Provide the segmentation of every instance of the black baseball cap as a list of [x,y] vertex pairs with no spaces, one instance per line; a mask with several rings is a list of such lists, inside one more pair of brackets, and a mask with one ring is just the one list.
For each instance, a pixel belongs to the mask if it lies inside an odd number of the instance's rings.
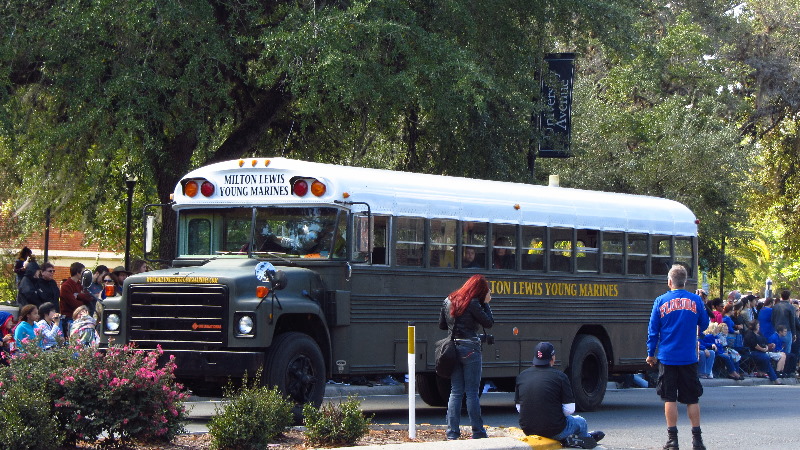
[[536,346],[534,359],[533,360],[533,365],[542,366],[549,365],[551,360],[555,354],[555,350],[553,345],[548,342],[541,342]]

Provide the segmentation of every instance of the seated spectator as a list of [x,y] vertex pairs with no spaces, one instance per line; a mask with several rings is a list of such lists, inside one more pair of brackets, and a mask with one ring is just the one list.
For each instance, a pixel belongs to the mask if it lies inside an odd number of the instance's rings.
[[505,248],[511,246],[511,242],[509,238],[502,236],[496,239],[494,243],[494,247],[492,259],[492,267],[495,269],[514,269],[516,266],[516,261],[513,249]]
[[519,416],[520,426],[526,435],[539,435],[560,441],[567,447],[592,448],[606,435],[601,431],[587,432],[587,421],[580,416],[573,416],[575,409],[574,395],[568,378],[564,372],[553,368],[555,361],[555,348],[550,342],[541,342],[536,346],[533,366],[520,373],[516,378],[515,401]]
[[29,304],[25,306],[20,310],[18,324],[14,333],[14,339],[17,344],[17,352],[22,353],[26,352],[28,347],[35,344],[36,340],[36,323],[39,319],[38,309],[36,305]]
[[767,338],[768,346],[769,350],[768,354],[773,361],[776,361],[776,373],[779,378],[786,378],[788,375],[784,370],[787,360],[787,354],[784,348],[784,337],[787,335],[788,331],[784,325],[778,325],[775,332]]
[[766,373],[773,384],[783,384],[778,378],[772,366],[770,357],[767,353],[769,349],[766,338],[760,334],[760,326],[758,320],[753,320],[748,327],[748,331],[745,335],[744,340],[745,346],[750,349],[750,356],[759,370]]
[[743,380],[743,376],[741,374],[741,370],[738,365],[739,355],[734,349],[728,347],[728,328],[726,323],[722,323],[717,326],[717,332],[715,343],[717,348],[716,353],[716,358],[722,360],[725,364],[728,371],[728,375],[731,379],[738,380]]
[[39,309],[40,320],[36,323],[37,327],[36,332],[41,338],[40,346],[45,350],[54,348],[64,343],[64,336],[61,327],[61,316],[56,307],[53,303],[47,302],[42,305]]
[[475,247],[464,247],[463,253],[462,264],[462,268],[481,268],[482,266],[476,259],[477,253]]
[[728,343],[728,347],[742,347],[743,345],[742,333],[743,327],[740,325],[735,323],[734,317],[735,307],[733,304],[727,304],[723,309],[723,322],[726,326]]
[[5,357],[11,355],[15,350],[15,343],[13,333],[15,322],[15,318],[11,313],[4,311],[0,311],[0,362],[5,364]]
[[75,346],[90,347],[88,346],[96,347],[99,343],[99,336],[96,330],[96,321],[89,313],[88,309],[85,305],[79,307],[74,311],[73,320],[70,330],[70,338],[69,336],[70,345]]
[[717,349],[716,345],[717,323],[711,322],[706,330],[698,338],[699,349],[698,360],[698,368],[699,378],[706,379],[714,378],[713,377],[712,371]]

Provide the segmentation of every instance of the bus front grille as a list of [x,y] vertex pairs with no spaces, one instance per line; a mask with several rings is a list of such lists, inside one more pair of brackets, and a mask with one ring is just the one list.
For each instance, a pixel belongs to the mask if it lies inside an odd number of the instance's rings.
[[134,342],[138,348],[151,349],[159,345],[165,350],[216,350],[226,346],[225,329],[228,301],[227,287],[223,285],[179,284],[143,284],[129,286],[128,295],[129,316],[128,314],[130,341]]

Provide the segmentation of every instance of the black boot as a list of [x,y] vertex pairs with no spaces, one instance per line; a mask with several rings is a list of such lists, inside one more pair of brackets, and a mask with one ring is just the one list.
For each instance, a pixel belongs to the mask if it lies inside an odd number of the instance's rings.
[[677,427],[668,427],[668,440],[663,447],[664,450],[678,450],[679,448]]
[[702,438],[701,431],[700,427],[692,427],[693,445],[693,450],[707,450],[703,443]]

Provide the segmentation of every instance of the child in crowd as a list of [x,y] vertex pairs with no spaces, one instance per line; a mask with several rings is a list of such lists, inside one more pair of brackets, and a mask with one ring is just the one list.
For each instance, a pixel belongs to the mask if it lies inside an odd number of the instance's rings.
[[711,322],[706,330],[702,333],[698,339],[699,347],[698,370],[700,378],[706,379],[713,378],[712,370],[714,361],[716,357],[716,352],[717,348],[716,343],[717,323]]
[[785,378],[789,375],[784,372],[784,370],[787,360],[787,354],[784,349],[784,342],[783,337],[787,335],[788,329],[783,325],[778,325],[775,329],[776,331],[771,334],[767,339],[769,351],[768,354],[773,361],[776,361],[776,373],[779,378]]
[[723,360],[728,371],[728,376],[732,379],[742,381],[744,378],[741,373],[738,363],[740,356],[736,350],[728,347],[728,328],[727,324],[723,322],[717,326],[717,333],[715,341],[717,348],[717,358]]

